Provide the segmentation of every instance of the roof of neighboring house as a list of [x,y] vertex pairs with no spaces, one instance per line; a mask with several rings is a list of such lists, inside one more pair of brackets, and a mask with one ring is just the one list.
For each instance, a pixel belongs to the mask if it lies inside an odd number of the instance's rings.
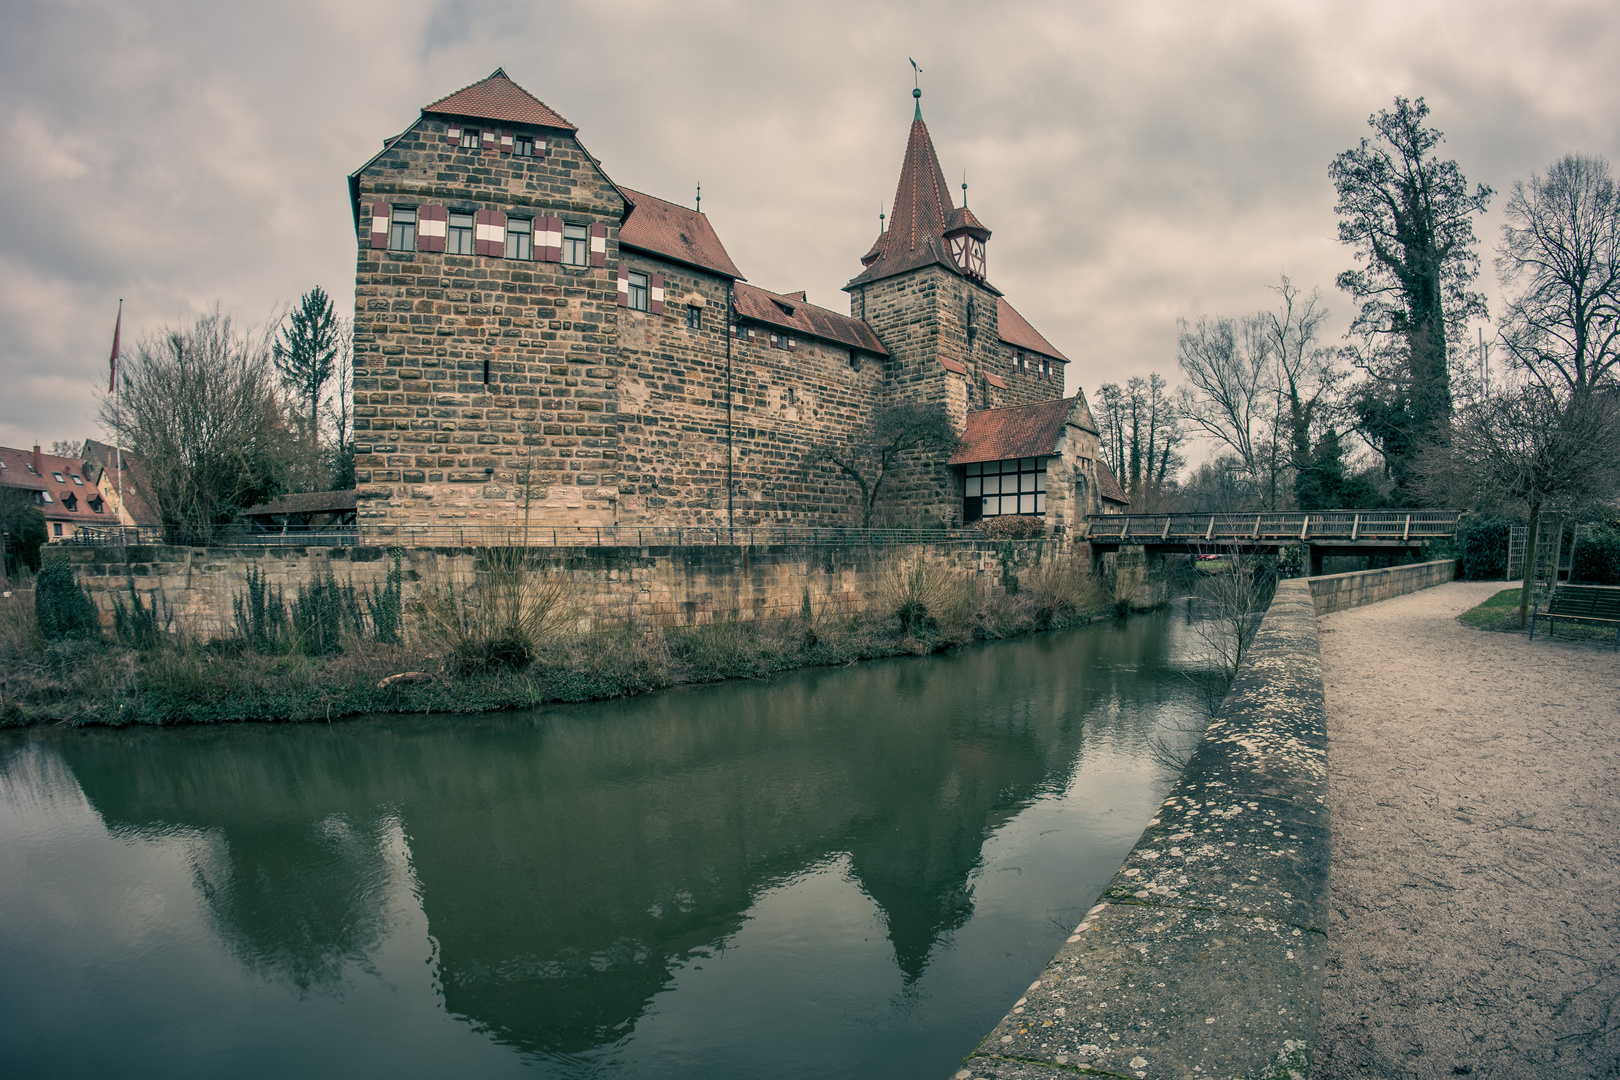
[[742,277],[705,215],[700,212],[642,193],[619,187],[630,205],[629,212],[620,229],[619,240],[621,245],[641,250],[734,279]]
[[792,295],[778,294],[739,282],[734,289],[734,305],[738,316],[781,328],[793,330],[802,335],[830,340],[876,356],[888,356],[888,352],[867,323],[805,302],[801,293]]
[[919,110],[912,124],[898,185],[885,230],[862,260],[866,268],[849,282],[847,288],[935,264],[943,265],[959,275],[961,271],[950,254],[943,234],[950,228],[973,228],[989,235],[975,217],[954,207],[934,146]]
[[461,89],[424,107],[421,112],[486,119],[573,131],[578,130],[575,126],[514,82],[498,67],[489,77]]
[[330,512],[337,512],[357,509],[357,491],[351,490],[291,493],[269,502],[241,510],[241,516],[249,517]]
[[99,468],[98,483],[103,483],[110,494],[119,493],[119,470],[120,456],[123,471],[121,496],[125,514],[133,525],[159,525],[161,521],[151,497],[144,464],[137,456],[126,450],[120,455],[116,447],[94,440],[85,440],[85,459]]
[[1005,343],[1067,363],[1068,359],[1052,345],[1020,314],[1004,299],[1004,298],[997,296],[998,316],[998,337]]
[[1102,499],[1123,505],[1128,505],[1130,501],[1119,484],[1111,468],[1105,460],[1099,459],[1097,465],[1098,494]]
[[[35,452],[0,446],[0,486],[50,493],[51,501],[41,507],[47,521],[94,525],[118,524],[105,509],[99,514],[91,507],[92,500],[100,500],[101,494],[93,476],[88,475],[83,462],[76,458],[40,453],[41,472],[33,471]],[[84,481],[82,485],[72,483],[75,475]],[[54,473],[62,473],[63,481],[57,482]]]
[[966,430],[949,464],[961,464],[1054,454],[1076,399],[1064,398],[1026,405],[968,413]]

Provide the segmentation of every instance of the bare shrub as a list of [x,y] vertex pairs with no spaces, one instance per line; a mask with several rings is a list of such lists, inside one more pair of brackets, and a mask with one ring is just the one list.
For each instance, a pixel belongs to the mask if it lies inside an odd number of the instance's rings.
[[1055,557],[1044,560],[1022,576],[1021,587],[1034,605],[1033,617],[1037,628],[1045,629],[1060,622],[1106,606],[1107,600],[1098,583],[1085,566],[1074,560]]
[[537,650],[559,638],[579,616],[571,585],[561,578],[541,576],[532,571],[528,551],[515,548],[483,549],[473,574],[426,582],[417,606],[423,641],[442,653],[453,675],[524,668],[535,658]]
[[1276,587],[1276,572],[1269,563],[1238,548],[1226,552],[1224,568],[1202,580],[1193,602],[1192,629],[1201,646],[1202,669],[1208,674],[1206,699],[1212,701],[1211,716],[1229,691],[1257,633],[1261,618],[1268,607]]
[[973,528],[987,539],[1027,539],[1043,536],[1045,531],[1045,523],[1043,518],[1033,516],[1007,515],[981,519]]
[[970,629],[978,604],[978,593],[964,576],[940,564],[916,558],[911,560],[896,560],[885,565],[878,575],[875,598],[879,611],[897,618],[902,633],[926,643],[945,637],[961,640],[972,634]]

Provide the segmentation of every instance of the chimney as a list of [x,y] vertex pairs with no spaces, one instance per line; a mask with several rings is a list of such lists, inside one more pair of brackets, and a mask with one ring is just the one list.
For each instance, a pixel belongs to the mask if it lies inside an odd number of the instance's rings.
[[43,463],[40,446],[36,443],[33,448],[33,470],[36,474],[42,477],[44,474]]

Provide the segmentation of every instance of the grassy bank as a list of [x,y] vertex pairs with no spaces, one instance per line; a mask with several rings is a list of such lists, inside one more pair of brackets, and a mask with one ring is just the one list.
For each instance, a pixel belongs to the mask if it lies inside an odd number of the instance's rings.
[[20,591],[0,602],[0,727],[52,722],[76,725],[176,724],[245,721],[316,721],[372,712],[481,712],[624,696],[683,684],[772,676],[789,670],[901,655],[923,655],[965,644],[1078,625],[1115,611],[1115,600],[1080,571],[1057,567],[1028,574],[1016,594],[981,597],[963,582],[920,569],[895,571],[863,615],[821,611],[808,596],[799,616],[762,622],[726,621],[673,629],[624,624],[575,633],[567,598],[525,585],[522,573],[447,587],[436,602],[420,606],[409,633],[378,633],[363,604],[332,615],[335,641],[298,630],[299,596],[282,622],[244,603],[236,637],[202,644],[177,635],[147,632],[119,643],[96,636],[46,638],[40,630],[31,591]]

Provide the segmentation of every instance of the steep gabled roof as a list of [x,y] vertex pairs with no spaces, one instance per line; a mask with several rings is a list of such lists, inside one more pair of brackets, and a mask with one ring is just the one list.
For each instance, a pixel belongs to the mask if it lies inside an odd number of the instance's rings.
[[[948,221],[960,220],[960,216],[953,204],[935,149],[919,108],[912,124],[898,185],[887,228],[866,258],[876,258],[848,284],[853,286],[885,278],[933,264],[940,264],[960,274],[943,237]],[[973,226],[982,229],[974,217]]]
[[619,237],[620,244],[735,279],[742,277],[704,214],[677,204],[625,188],[619,187],[630,205],[629,215],[621,225]]
[[1055,454],[1076,398],[1063,398],[1027,405],[968,413],[966,429],[956,451],[948,463],[953,465]]
[[86,440],[85,457],[102,471],[97,481],[112,495],[119,492],[118,467],[122,463],[123,505],[125,515],[134,525],[159,525],[161,521],[150,496],[144,465],[134,454],[126,450],[120,454],[114,446],[94,440]]
[[422,112],[526,124],[575,132],[576,127],[510,79],[500,67],[488,77],[423,107]]
[[1002,297],[998,297],[998,335],[1000,340],[1015,347],[1035,352],[1066,363],[1068,359],[1052,345]]
[[792,331],[801,335],[833,341],[876,356],[888,356],[888,352],[867,323],[805,302],[800,294],[790,295],[778,294],[739,282],[734,289],[734,306],[738,316]]
[[1097,471],[1098,493],[1101,499],[1123,505],[1129,505],[1130,501],[1119,484],[1109,464],[1104,460],[1099,459],[1097,463]]
[[[41,452],[39,456],[43,474],[33,471],[34,455],[32,451],[0,446],[0,460],[6,468],[0,470],[0,487],[49,492],[52,501],[41,507],[47,522],[73,522],[86,525],[117,525],[117,520],[107,512],[95,513],[90,504],[92,500],[102,497],[94,476],[87,474],[83,461],[75,457],[65,457]],[[72,483],[72,476],[77,476],[84,481],[83,486]],[[64,480],[56,481],[54,473],[62,473]],[[75,509],[68,509],[70,498]]]

